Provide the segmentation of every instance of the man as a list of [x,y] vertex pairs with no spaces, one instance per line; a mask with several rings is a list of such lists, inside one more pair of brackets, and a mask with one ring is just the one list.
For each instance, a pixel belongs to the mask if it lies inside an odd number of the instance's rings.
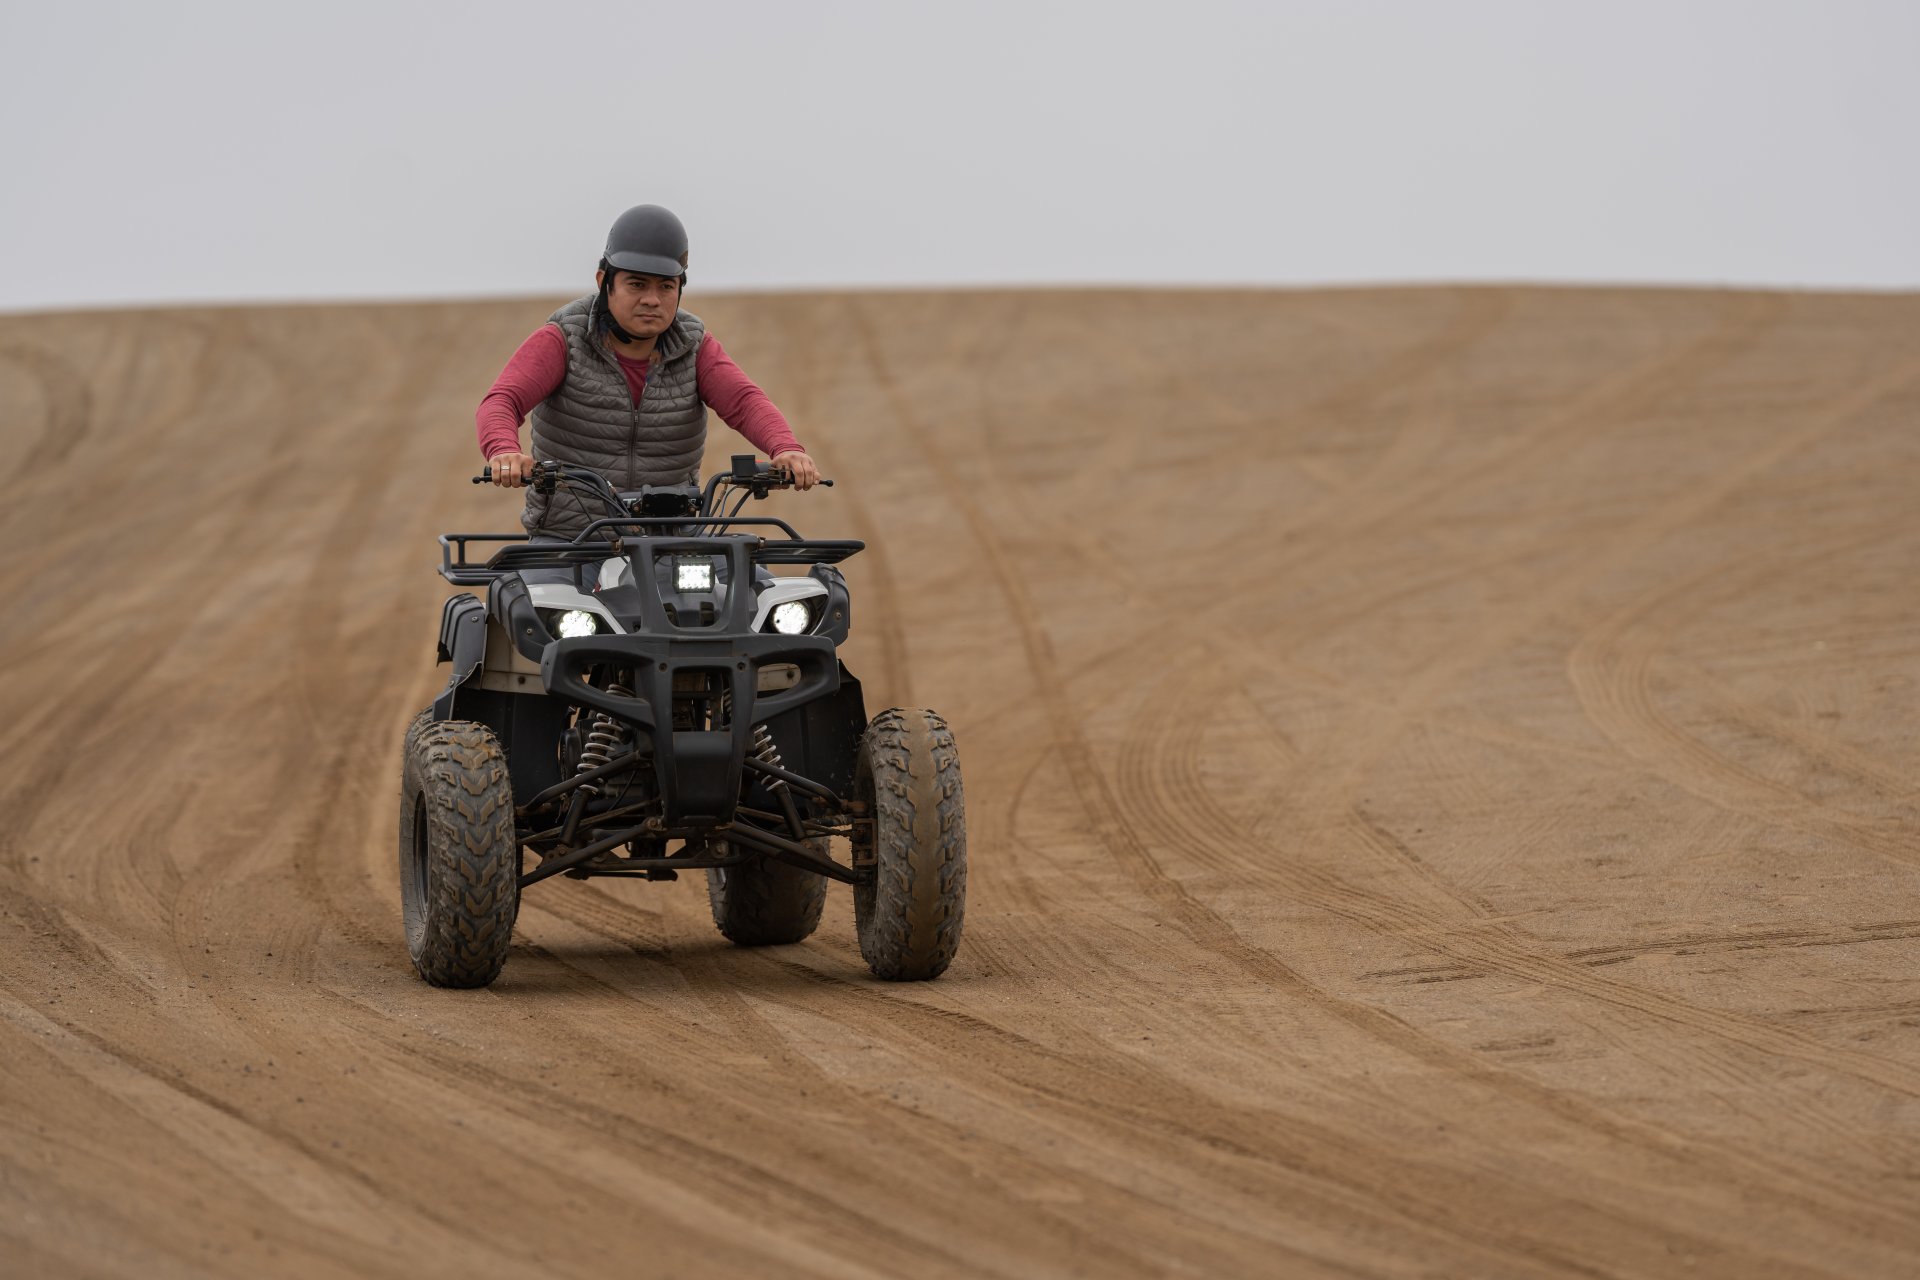
[[[592,468],[621,491],[698,482],[709,408],[792,476],[795,488],[806,490],[819,480],[818,468],[797,441],[784,415],[736,365],[697,316],[679,309],[688,257],[688,238],[679,218],[660,206],[642,205],[623,212],[611,229],[596,277],[598,292],[565,305],[521,345],[483,399],[475,417],[480,446],[499,487],[525,487],[535,460],[556,460]],[[599,514],[563,489],[550,497],[529,487],[521,523],[536,537],[571,537]],[[519,430],[523,417],[531,427],[531,452],[522,451]]]

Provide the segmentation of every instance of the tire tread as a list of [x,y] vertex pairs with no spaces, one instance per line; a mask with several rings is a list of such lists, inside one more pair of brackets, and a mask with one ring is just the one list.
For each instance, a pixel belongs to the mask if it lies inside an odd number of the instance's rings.
[[737,945],[749,947],[798,943],[811,935],[820,924],[828,887],[826,877],[764,857],[758,860],[726,869],[710,869],[707,874],[710,909],[721,934]]
[[856,923],[862,954],[876,977],[900,981],[927,980],[941,975],[955,958],[963,926],[967,867],[963,793],[957,746],[945,720],[932,710],[892,708],[874,717],[861,744],[861,768],[872,787],[874,882],[855,887]]
[[[504,751],[490,728],[470,721],[435,721],[424,711],[408,728],[405,745],[400,848],[403,895],[409,919],[409,952],[421,976],[434,986],[482,987],[497,977],[507,958],[519,900],[520,852],[514,826],[513,795]],[[424,805],[428,829],[426,885],[415,885],[410,867],[416,805]]]

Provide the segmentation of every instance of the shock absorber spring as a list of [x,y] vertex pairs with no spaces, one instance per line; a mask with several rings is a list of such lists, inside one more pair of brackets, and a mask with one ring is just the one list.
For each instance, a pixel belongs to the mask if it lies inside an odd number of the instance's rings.
[[[628,727],[605,712],[596,712],[586,737],[575,773],[585,773],[608,763],[623,751],[632,736]],[[601,794],[601,784],[598,780],[580,784],[578,790],[588,795]],[[608,686],[608,692],[619,696],[632,697],[632,691],[623,684],[615,683]]]
[[[784,768],[783,759],[766,725],[762,723],[755,725],[750,747],[751,754],[762,763],[774,768]],[[768,791],[777,793],[788,786],[786,780],[769,776],[764,784]]]
[[[805,840],[807,836],[803,820],[791,786],[784,778],[767,776],[762,780],[766,790],[775,797],[787,822],[790,834],[796,839]],[[751,754],[761,763],[776,769],[784,769],[783,759],[766,725],[762,723],[755,725],[750,746]]]

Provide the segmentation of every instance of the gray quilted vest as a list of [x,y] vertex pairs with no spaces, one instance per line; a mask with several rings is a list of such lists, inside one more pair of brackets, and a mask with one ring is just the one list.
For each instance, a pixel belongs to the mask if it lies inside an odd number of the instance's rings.
[[[706,436],[706,409],[698,394],[696,363],[705,328],[700,318],[682,309],[660,338],[639,405],[633,403],[629,385],[601,333],[598,295],[590,295],[563,306],[549,319],[563,331],[568,349],[566,373],[560,386],[529,413],[533,457],[591,467],[620,490],[697,481]],[[550,500],[529,487],[522,522],[529,532],[571,536],[605,513],[560,489]]]

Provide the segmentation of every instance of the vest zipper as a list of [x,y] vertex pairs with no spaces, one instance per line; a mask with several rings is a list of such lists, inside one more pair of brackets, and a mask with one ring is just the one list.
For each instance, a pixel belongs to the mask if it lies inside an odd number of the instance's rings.
[[[637,487],[635,466],[638,434],[641,423],[642,406],[646,393],[652,384],[651,363],[643,383],[639,402],[630,402],[630,431],[626,454],[628,466],[626,489],[630,491]],[[624,372],[621,376],[624,383]]]
[[631,491],[636,487],[635,478],[635,453],[640,422],[640,410],[636,404],[630,411],[631,423],[627,449],[627,458],[628,466],[626,490]]

